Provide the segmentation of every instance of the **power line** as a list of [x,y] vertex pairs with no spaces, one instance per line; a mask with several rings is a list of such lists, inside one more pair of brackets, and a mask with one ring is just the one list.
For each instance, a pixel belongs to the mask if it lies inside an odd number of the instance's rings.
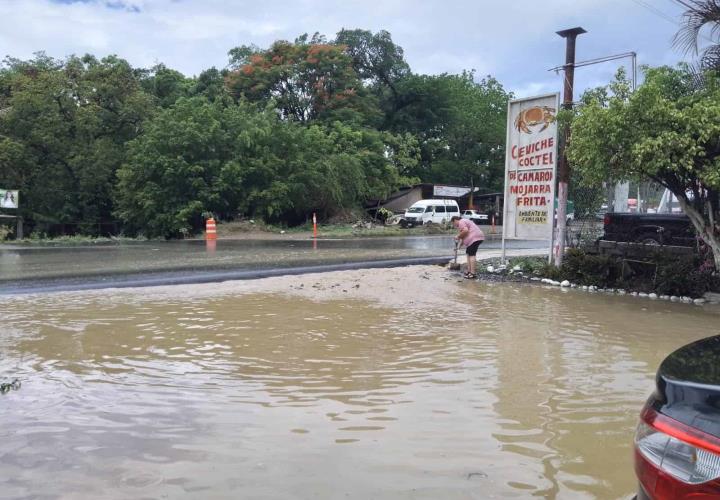
[[[631,0],[636,4],[644,7],[658,16],[672,23],[679,28],[683,28],[680,22],[664,12],[649,4],[643,0]],[[688,9],[692,10],[696,8],[682,0],[671,0]],[[716,41],[709,37],[701,33],[698,36],[702,38],[711,43],[716,43]]]
[[679,26],[678,21],[655,7],[649,4],[642,0],[631,0],[635,3],[647,9],[655,14],[660,17],[672,23],[677,26]]

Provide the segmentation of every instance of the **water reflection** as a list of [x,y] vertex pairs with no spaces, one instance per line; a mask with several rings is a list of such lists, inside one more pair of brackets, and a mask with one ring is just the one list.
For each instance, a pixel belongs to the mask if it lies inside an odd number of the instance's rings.
[[[644,311],[636,301],[510,285],[438,282],[441,271],[434,271],[424,293],[443,295],[437,306],[399,309],[347,298],[322,302],[283,293],[195,294],[186,286],[169,300],[115,293],[63,294],[3,298],[0,373],[22,378],[22,389],[0,398],[0,419],[3,423],[0,490],[2,498],[43,497],[114,498],[176,496],[211,498],[488,498],[492,497],[621,498],[635,487],[630,458],[631,436],[639,407],[652,386],[653,371],[664,355],[679,345],[702,336],[717,314],[676,304],[647,303]],[[417,295],[418,290],[399,290],[399,294]],[[40,480],[52,473],[53,483]]]

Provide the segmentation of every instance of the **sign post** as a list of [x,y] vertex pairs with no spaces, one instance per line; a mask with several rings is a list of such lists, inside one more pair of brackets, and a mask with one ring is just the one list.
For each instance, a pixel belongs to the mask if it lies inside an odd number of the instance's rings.
[[508,108],[503,223],[502,260],[505,263],[506,251],[506,239],[541,240],[548,241],[550,259],[552,255],[553,231],[555,215],[554,207],[557,161],[558,129],[556,117],[560,102],[559,92],[536,97],[509,101]]

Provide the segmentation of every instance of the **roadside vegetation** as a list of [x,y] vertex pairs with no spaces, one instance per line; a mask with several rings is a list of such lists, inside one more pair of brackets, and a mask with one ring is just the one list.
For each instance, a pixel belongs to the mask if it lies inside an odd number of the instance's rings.
[[619,289],[631,292],[654,293],[658,295],[675,296],[701,297],[707,292],[720,292],[720,277],[714,271],[712,262],[698,255],[684,256],[669,256],[659,251],[649,256],[644,262],[630,261],[617,257],[589,253],[581,249],[569,249],[561,267],[548,264],[547,258],[531,257],[510,259],[507,269],[520,271],[530,277],[543,278],[558,281],[568,280],[572,284],[583,286],[592,286],[604,289]]
[[31,61],[7,57],[0,67],[0,187],[21,190],[20,210],[28,233],[95,235],[110,234],[171,238],[187,237],[202,231],[207,215],[224,222],[248,217],[290,227],[303,223],[314,211],[323,222],[348,209],[363,207],[368,200],[382,199],[401,186],[421,181],[480,185],[494,190],[502,187],[506,107],[510,94],[492,77],[479,78],[472,73],[429,75],[413,73],[400,48],[386,31],[343,30],[330,39],[318,34],[301,36],[293,41],[278,40],[269,47],[241,46],[230,49],[227,68],[210,68],[191,78],[161,64],[146,69],[133,67],[121,57],[71,56],[61,61],[39,53]]

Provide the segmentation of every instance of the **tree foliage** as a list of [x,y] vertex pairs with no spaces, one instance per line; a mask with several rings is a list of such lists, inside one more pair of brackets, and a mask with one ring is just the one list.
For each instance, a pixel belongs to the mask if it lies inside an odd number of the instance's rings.
[[128,160],[118,173],[118,215],[125,220],[129,231],[150,236],[172,237],[198,230],[203,224],[203,213],[211,212],[222,218],[231,218],[239,213],[254,215],[273,221],[302,220],[314,211],[326,216],[345,207],[354,206],[366,199],[386,196],[403,182],[395,161],[403,164],[411,161],[412,154],[403,149],[403,138],[368,129],[356,129],[337,122],[328,127],[317,125],[306,126],[281,120],[271,111],[259,112],[248,103],[230,104],[196,97],[181,99],[171,108],[160,113],[148,126],[146,133],[130,144]]
[[55,224],[74,225],[81,233],[97,233],[99,223],[120,220],[126,233],[172,237],[201,229],[205,212],[224,218],[254,216],[289,224],[301,222],[313,211],[323,217],[385,197],[398,187],[420,181],[465,184],[497,189],[501,186],[506,103],[510,95],[491,77],[477,81],[473,73],[432,76],[414,74],[388,32],[342,29],[332,41],[319,34],[273,43],[268,49],[246,44],[229,50],[230,64],[224,69],[210,68],[191,78],[160,63],[148,69],[134,68],[116,55],[99,60],[90,55],[59,60],[40,54],[28,61],[9,58],[0,66],[0,187],[21,190],[21,215],[30,229]]
[[720,270],[720,206],[718,196],[720,192],[720,79],[708,74],[705,87],[697,89],[693,72],[684,67],[678,68],[661,67],[646,70],[645,82],[631,95],[627,83],[622,77],[614,83],[611,92],[597,92],[588,98],[572,123],[572,137],[567,153],[573,165],[588,182],[599,183],[607,179],[651,179],[668,188],[678,199],[684,211],[690,218],[699,235],[713,250],[716,266]]
[[85,232],[94,232],[97,223],[110,217],[112,209],[111,195],[117,169],[125,158],[125,144],[141,133],[144,122],[152,111],[152,99],[142,91],[134,71],[126,61],[113,56],[98,60],[91,56],[73,57],[60,62],[40,54],[32,61],[8,59],[0,71],[1,98],[0,133],[0,179],[3,185],[22,190],[21,214],[31,221],[49,221],[76,224]]

